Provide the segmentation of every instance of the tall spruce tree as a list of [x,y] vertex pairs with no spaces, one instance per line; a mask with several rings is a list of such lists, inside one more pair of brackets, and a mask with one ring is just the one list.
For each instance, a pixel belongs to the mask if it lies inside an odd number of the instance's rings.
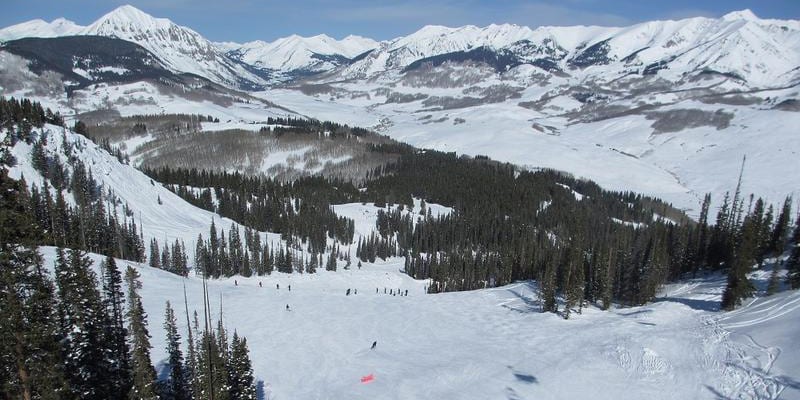
[[789,233],[790,226],[792,198],[791,197],[787,197],[784,202],[780,213],[775,223],[770,240],[770,251],[775,255],[779,255],[783,252]]
[[68,396],[67,382],[64,377],[59,342],[58,321],[54,312],[55,297],[52,283],[43,268],[41,257],[34,248],[22,246],[30,240],[34,227],[26,214],[25,204],[17,202],[18,191],[25,189],[6,179],[3,169],[0,173],[0,294],[0,336],[3,344],[0,349],[0,397],[26,399],[59,399]]
[[786,262],[787,276],[787,282],[792,289],[796,289],[800,288],[800,213],[795,224],[795,225],[792,237],[790,241],[790,244],[792,248],[790,255]]
[[103,278],[103,301],[109,321],[107,325],[106,335],[111,355],[110,359],[111,363],[109,373],[113,390],[117,393],[129,393],[132,382],[130,360],[130,352],[127,340],[127,330],[124,323],[125,312],[124,307],[124,295],[122,287],[123,280],[120,272],[113,257],[107,257],[102,264]]
[[742,300],[752,295],[754,291],[754,287],[747,276],[747,274],[755,263],[758,249],[757,236],[757,226],[747,217],[741,228],[739,246],[734,250],[733,261],[729,268],[726,288],[723,293],[721,307],[725,310],[731,310],[740,305]]
[[26,200],[26,187],[23,182],[10,179],[4,166],[0,165],[0,322],[0,335],[3,344],[0,348],[0,398],[39,399],[59,399],[67,395],[67,384],[63,374],[59,341],[58,323],[54,310],[55,299],[53,284],[43,269],[41,257],[31,245],[37,240],[37,229]]
[[157,400],[156,385],[156,374],[150,358],[150,338],[147,328],[146,316],[138,290],[142,287],[139,272],[129,266],[126,271],[125,278],[128,289],[128,318],[131,348],[131,360],[133,383],[128,396],[129,400]]
[[60,325],[63,337],[64,361],[67,378],[74,396],[85,399],[103,399],[113,397],[113,377],[109,375],[112,356],[106,332],[109,319],[105,313],[94,272],[90,268],[91,260],[78,250],[69,250],[68,260],[60,248],[57,253],[57,261],[55,270],[58,289]]
[[240,337],[234,330],[231,346],[231,350],[229,372],[230,400],[256,400],[257,398],[253,372],[246,340],[246,338]]
[[177,328],[177,318],[168,300],[166,306],[164,327],[166,331],[169,375],[166,384],[166,393],[162,393],[162,398],[174,400],[186,400],[190,399],[189,387],[187,381],[187,374],[184,365],[183,355],[180,348],[180,342],[181,338]]

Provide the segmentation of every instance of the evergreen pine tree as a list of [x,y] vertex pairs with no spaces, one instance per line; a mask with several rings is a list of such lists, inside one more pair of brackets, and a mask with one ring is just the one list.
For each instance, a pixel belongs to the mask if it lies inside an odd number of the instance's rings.
[[10,179],[0,159],[0,322],[0,337],[2,341],[0,348],[0,398],[43,399],[59,399],[67,396],[68,390],[62,367],[57,318],[54,312],[55,299],[53,285],[43,268],[41,257],[32,246],[39,236],[27,198],[27,190],[24,182]]
[[69,397],[61,359],[57,319],[53,307],[55,302],[53,285],[43,270],[41,258],[37,252],[30,248],[20,248],[3,243],[0,253],[0,296],[0,336],[3,344],[0,348],[0,398],[41,399],[58,399]]
[[770,250],[773,254],[778,255],[783,252],[789,232],[790,225],[792,197],[787,197],[784,202],[782,209],[775,223],[770,240]]
[[156,394],[156,374],[150,358],[150,338],[147,328],[146,316],[138,290],[142,288],[139,272],[129,266],[126,271],[125,278],[128,289],[128,319],[130,336],[132,373],[133,380],[131,389],[128,395],[129,400],[154,400],[158,398]]
[[798,215],[797,221],[796,221],[792,237],[790,242],[792,247],[791,253],[785,264],[787,271],[787,282],[792,289],[796,289],[800,288],[800,215]]
[[757,250],[757,239],[756,225],[747,220],[743,223],[740,244],[735,252],[732,264],[729,268],[727,283],[726,287],[723,293],[721,307],[726,310],[731,310],[741,304],[742,299],[749,297],[754,292],[754,288],[747,275],[750,269],[755,262]]
[[229,370],[230,400],[257,400],[252,368],[247,345],[246,338],[240,338],[234,330],[231,347],[230,365]]
[[73,394],[83,399],[102,399],[112,397],[114,377],[109,375],[112,353],[109,347],[111,344],[105,334],[108,321],[97,287],[97,280],[94,273],[90,268],[91,260],[78,250],[70,250],[68,260],[60,248],[57,253],[57,261],[55,270],[58,289],[60,326],[63,337],[65,371]]
[[124,296],[122,288],[122,276],[113,257],[107,257],[102,264],[103,278],[103,301],[109,321],[107,325],[106,336],[111,353],[109,374],[112,380],[113,390],[117,393],[129,393],[132,382],[130,363],[130,352],[127,341],[127,330],[124,324]]
[[151,239],[150,248],[149,265],[154,268],[161,268],[161,253],[159,249],[158,243],[155,238]]
[[180,349],[180,337],[177,327],[177,318],[168,300],[166,306],[164,327],[166,331],[169,374],[166,385],[166,392],[163,397],[173,400],[187,400],[190,398],[189,393],[189,388],[186,380],[187,376],[184,366],[184,362],[182,353]]

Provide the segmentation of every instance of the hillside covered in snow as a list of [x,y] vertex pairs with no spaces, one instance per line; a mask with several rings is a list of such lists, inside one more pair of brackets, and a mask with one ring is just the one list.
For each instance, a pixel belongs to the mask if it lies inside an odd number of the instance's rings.
[[[456,27],[427,26],[409,35],[382,42],[351,35],[339,41],[323,34],[306,38],[295,35],[271,41],[213,43],[195,31],[146,14],[131,6],[119,7],[85,28],[61,19],[48,23],[37,19],[0,30],[0,39],[9,43],[0,52],[2,94],[31,97],[69,114],[108,109],[123,115],[158,112],[226,113],[224,120],[255,125],[266,115],[299,115],[371,128],[414,146],[489,157],[532,168],[554,168],[596,181],[608,189],[637,191],[661,197],[697,216],[704,193],[712,193],[715,206],[735,185],[739,162],[746,156],[744,191],[762,193],[775,203],[797,190],[799,182],[784,171],[800,168],[792,129],[798,116],[798,21],[761,19],[747,9],[719,17],[646,22],[626,27],[529,27],[506,24]],[[152,72],[118,58],[86,57],[91,46],[73,38],[70,47],[54,46],[72,53],[75,65],[54,68],[42,65],[43,55],[32,56],[16,39],[35,36],[45,41],[69,35],[100,36],[136,43],[152,57]],[[266,89],[237,94],[230,89]],[[152,81],[166,72],[180,75]],[[74,89],[74,81],[87,82]]]
[[[552,171],[528,172],[482,158],[471,159],[389,143],[383,145],[400,155],[391,174],[370,176],[362,187],[301,178],[289,185],[203,171],[163,170],[150,177],[128,164],[123,154],[64,127],[59,116],[26,101],[3,100],[1,111],[17,129],[4,129],[0,155],[3,187],[17,179],[29,186],[31,200],[4,208],[2,218],[27,212],[42,239],[121,255],[118,265],[139,271],[141,303],[149,325],[152,365],[162,381],[171,374],[163,309],[168,300],[180,316],[203,312],[216,325],[247,339],[257,398],[352,396],[359,398],[560,398],[590,395],[600,398],[727,398],[788,399],[797,397],[796,353],[790,339],[797,329],[798,292],[789,288],[781,250],[794,248],[786,264],[800,262],[797,227],[789,238],[791,205],[765,219],[762,199],[742,218],[742,198],[734,196],[730,213],[720,212],[717,227],[694,223],[658,200],[624,193],[605,192],[595,185]],[[125,243],[105,247],[94,231],[105,226],[94,219],[99,212],[135,231],[133,254]],[[731,281],[741,273],[754,289],[731,301]],[[40,247],[45,270],[52,274],[58,259],[55,247]],[[102,277],[103,256],[91,254],[91,268]],[[185,342],[191,324],[181,317],[178,330]],[[733,235],[743,235],[739,243],[725,242]],[[0,311],[15,315],[5,302]],[[8,270],[19,272],[12,258]],[[535,205],[526,210],[515,201]],[[463,252],[467,242],[477,250]],[[62,288],[58,301],[68,301]]]

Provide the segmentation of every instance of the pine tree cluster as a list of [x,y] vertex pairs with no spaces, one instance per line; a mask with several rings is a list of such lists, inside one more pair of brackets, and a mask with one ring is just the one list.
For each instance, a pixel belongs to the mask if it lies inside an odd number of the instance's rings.
[[[167,305],[167,329],[170,373],[166,381],[159,383],[150,357],[150,336],[140,294],[141,282],[137,271],[129,266],[124,275],[128,295],[123,294],[123,277],[113,257],[107,257],[102,264],[99,278],[92,269],[92,261],[80,250],[57,250],[54,283],[42,266],[42,259],[34,247],[41,238],[42,233],[34,218],[33,207],[27,199],[27,188],[24,182],[10,179],[6,168],[0,168],[0,316],[4,322],[0,326],[0,334],[4,338],[0,350],[0,398],[47,399],[104,399],[125,397],[132,399],[210,399],[204,381],[198,381],[196,386],[189,384],[191,378],[202,376],[205,370],[198,362],[209,354],[190,339],[191,368],[184,368],[173,310]],[[215,399],[255,399],[255,389],[246,340],[234,334],[233,341],[217,340],[218,355],[212,356],[224,361],[216,371],[224,381]],[[225,338],[221,323],[218,338]]]

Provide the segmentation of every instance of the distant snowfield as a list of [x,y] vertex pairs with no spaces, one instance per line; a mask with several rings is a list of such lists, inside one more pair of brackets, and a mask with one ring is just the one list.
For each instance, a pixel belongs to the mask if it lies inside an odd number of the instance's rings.
[[[575,399],[716,399],[720,398],[781,399],[799,398],[797,361],[800,349],[792,345],[800,322],[800,292],[792,291],[755,301],[737,312],[724,314],[715,311],[725,279],[715,276],[668,287],[662,300],[643,307],[618,308],[605,312],[591,307],[567,321],[551,313],[540,314],[534,283],[522,282],[494,289],[432,295],[424,294],[425,281],[416,281],[399,272],[404,262],[400,258],[361,267],[309,275],[275,273],[265,277],[220,279],[209,281],[212,314],[217,320],[221,305],[225,326],[247,337],[256,376],[266,399]],[[121,269],[131,264],[142,273],[142,294],[152,337],[152,358],[160,369],[166,360],[163,318],[165,301],[170,301],[176,309],[184,338],[186,334],[182,287],[186,287],[190,311],[202,312],[202,281],[195,277],[183,278],[145,266],[118,260]],[[56,250],[42,247],[47,266],[52,266]],[[384,290],[408,290],[408,297],[383,294]],[[781,310],[780,318],[766,318],[765,310]],[[359,378],[372,374],[375,380],[363,385]],[[345,296],[346,289],[357,289],[358,294]],[[96,269],[102,257],[94,256]]]
[[[308,116],[373,128],[393,138],[418,147],[471,155],[481,155],[531,168],[553,168],[595,181],[606,189],[637,192],[661,198],[697,217],[704,193],[711,193],[716,205],[720,203],[725,192],[734,190],[743,156],[747,156],[742,192],[764,196],[768,202],[780,203],[786,195],[800,194],[800,180],[788,171],[800,171],[800,141],[788,140],[794,127],[800,125],[800,113],[725,105],[725,110],[734,114],[729,127],[719,130],[713,126],[704,126],[672,132],[654,132],[653,122],[642,115],[632,115],[588,123],[571,123],[553,111],[544,113],[519,107],[518,102],[537,98],[542,94],[532,91],[520,99],[474,107],[437,111],[424,111],[420,102],[380,104],[380,99],[332,99],[325,96],[311,97],[294,90],[276,89],[258,95]],[[714,112],[721,106],[685,101],[663,109],[696,109]],[[552,135],[533,128],[534,124],[555,129]],[[562,108],[563,95],[549,102]]]

